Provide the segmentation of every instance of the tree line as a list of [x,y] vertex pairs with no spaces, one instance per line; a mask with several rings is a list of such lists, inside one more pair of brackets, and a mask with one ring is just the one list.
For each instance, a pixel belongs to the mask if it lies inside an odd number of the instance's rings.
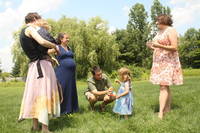
[[[47,20],[51,26],[51,33],[55,38],[59,32],[67,32],[70,36],[70,41],[69,45],[75,54],[75,59],[77,66],[77,78],[85,78],[90,70],[91,66],[95,65],[99,65],[105,72],[110,73],[120,67],[125,65],[129,66],[133,66],[140,67],[148,69],[151,67],[152,59],[152,51],[147,48],[145,44],[147,41],[152,39],[155,34],[157,30],[155,24],[155,20],[156,16],[163,14],[167,14],[171,16],[171,12],[170,8],[162,5],[159,0],[154,0],[152,5],[150,15],[146,11],[143,4],[138,3],[134,5],[130,9],[129,18],[128,23],[125,29],[118,29],[112,33],[107,32],[109,31],[108,23],[104,20],[99,17],[94,17],[87,21],[80,20],[76,18],[69,18],[65,16],[61,17],[59,20],[47,19]],[[183,67],[200,68],[200,31],[192,28],[188,29],[184,35],[180,37],[180,42],[179,49],[181,62]],[[29,61],[22,50],[19,41],[19,36],[21,29],[25,26],[23,26],[18,30],[13,35],[15,42],[13,45],[12,50],[14,66],[12,70],[12,76],[25,76],[27,71]]]

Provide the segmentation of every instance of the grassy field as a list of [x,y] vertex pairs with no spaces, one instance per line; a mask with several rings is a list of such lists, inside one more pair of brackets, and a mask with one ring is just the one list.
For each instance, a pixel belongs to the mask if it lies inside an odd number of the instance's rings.
[[[96,106],[96,111],[92,112],[88,109],[88,104],[83,94],[86,87],[86,83],[82,81],[77,82],[78,87],[79,101],[80,107],[80,111],[72,116],[63,116],[59,118],[50,120],[50,130],[56,133],[200,133],[200,79],[199,75],[194,77],[186,77],[185,80],[184,85],[180,86],[173,86],[172,89],[173,98],[172,111],[166,115],[166,116],[162,121],[158,119],[156,113],[158,110],[158,99],[159,91],[158,86],[153,85],[147,81],[141,81],[133,82],[134,89],[133,90],[135,101],[134,110],[134,114],[127,120],[120,119],[119,117],[112,112],[113,103],[107,106],[106,111],[102,112],[98,111],[98,103]],[[29,133],[31,126],[31,120],[26,120],[20,123],[17,123],[17,119],[19,114],[20,106],[23,93],[24,83],[20,82],[11,82],[9,83],[0,83],[0,133]],[[113,85],[117,88],[116,84]]]

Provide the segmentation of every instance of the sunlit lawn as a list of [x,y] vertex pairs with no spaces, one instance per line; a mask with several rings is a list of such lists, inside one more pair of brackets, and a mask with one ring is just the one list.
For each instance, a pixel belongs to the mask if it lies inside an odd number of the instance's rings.
[[[186,77],[185,80],[184,85],[180,86],[173,86],[172,89],[173,98],[172,111],[166,115],[166,117],[162,121],[158,119],[156,113],[158,110],[158,99],[159,91],[158,86],[153,85],[147,81],[133,81],[133,92],[135,100],[134,110],[134,114],[127,120],[121,119],[111,111],[114,103],[108,105],[105,112],[100,112],[98,109],[99,102],[96,106],[96,111],[93,112],[88,109],[88,103],[85,98],[83,94],[85,90],[86,86],[86,82],[80,81],[77,82],[79,99],[80,111],[71,117],[67,116],[63,116],[59,118],[54,119],[54,118],[50,120],[50,130],[56,133],[199,133],[200,131],[200,77]],[[20,123],[17,123],[24,86],[24,83],[20,82],[12,82],[8,83],[0,83],[0,133],[29,133],[31,128],[31,120],[26,120]],[[113,85],[117,88],[116,84]]]

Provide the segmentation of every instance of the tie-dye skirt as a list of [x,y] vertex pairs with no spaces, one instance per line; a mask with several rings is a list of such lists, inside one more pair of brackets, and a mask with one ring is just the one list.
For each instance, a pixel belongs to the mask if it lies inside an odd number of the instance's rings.
[[56,76],[53,68],[51,62],[45,60],[41,60],[40,63],[43,75],[43,77],[42,78],[38,78],[37,61],[30,63],[29,66],[26,82],[24,93],[21,106],[19,120],[36,118],[41,123],[45,125],[48,125],[49,121],[49,115],[56,117],[60,117],[60,102],[58,88],[56,78]]

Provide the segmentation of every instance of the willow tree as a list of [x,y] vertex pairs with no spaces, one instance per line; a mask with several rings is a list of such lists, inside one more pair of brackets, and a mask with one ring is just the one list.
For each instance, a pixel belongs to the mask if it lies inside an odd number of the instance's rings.
[[13,35],[14,40],[15,40],[13,45],[12,47],[12,51],[13,57],[14,67],[12,69],[12,75],[15,76],[26,76],[28,65],[29,60],[28,59],[25,55],[25,54],[22,49],[20,44],[19,37],[21,30],[24,26],[23,25],[21,29],[20,27],[20,30],[15,32]]
[[2,72],[1,60],[0,63],[0,77]]
[[[82,20],[78,20],[77,18],[68,18],[64,16],[57,21],[56,21],[52,19],[48,19],[48,21],[51,26],[52,27],[50,33],[56,38],[57,34],[60,32],[64,32],[69,34],[70,36],[70,41],[69,45],[74,53],[75,53],[75,58],[77,66],[77,74],[78,78],[82,78],[86,77],[92,65],[99,65],[106,71],[110,73],[114,67],[115,69],[116,63],[116,59],[119,53],[118,45],[116,44],[115,40],[115,36],[108,33],[108,29],[107,22],[103,21],[100,17],[96,17],[92,18],[87,22]],[[24,75],[24,72],[27,71],[27,66],[23,65],[23,64],[27,64],[27,58],[25,58],[24,54],[19,44],[19,31],[14,34],[15,43],[13,46],[13,53],[14,57],[13,59],[16,64],[18,60],[23,62],[20,62],[20,71],[21,75]]]

